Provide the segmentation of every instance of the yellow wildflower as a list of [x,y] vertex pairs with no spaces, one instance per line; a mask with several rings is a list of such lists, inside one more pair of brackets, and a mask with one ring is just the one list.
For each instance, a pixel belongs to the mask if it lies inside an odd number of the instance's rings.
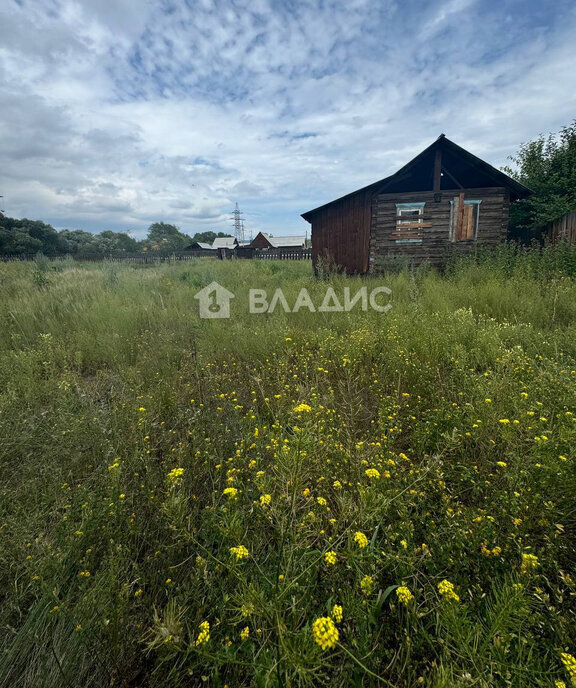
[[242,604],[241,609],[241,614],[244,618],[245,617],[249,616],[254,613],[254,606],[250,603],[248,604]]
[[454,590],[454,584],[445,579],[439,583],[437,587],[439,592],[444,598],[444,599],[457,601],[457,603],[460,599],[456,592]]
[[576,685],[576,658],[572,655],[568,653],[562,652],[560,656],[563,664],[571,679],[573,685]]
[[242,641],[244,641],[248,639],[250,632],[250,630],[248,626],[245,626],[240,633],[240,637]]
[[200,632],[195,642],[195,646],[197,646],[208,643],[210,639],[210,626],[208,621],[203,621],[200,625]]
[[372,592],[374,584],[374,579],[368,575],[363,577],[360,583],[361,591],[368,597]]
[[340,623],[342,621],[343,617],[343,608],[341,605],[335,604],[332,609],[331,613],[332,617],[336,623]]
[[247,559],[250,555],[248,549],[242,545],[230,548],[230,553],[235,556],[237,560]]
[[365,475],[370,479],[379,479],[380,477],[380,473],[377,469],[373,468],[370,468],[365,471]]
[[530,554],[522,554],[521,573],[527,573],[534,570],[538,567],[539,563],[537,556]]
[[333,621],[330,617],[320,617],[315,620],[312,626],[313,635],[315,640],[323,650],[331,649],[335,646],[339,639],[339,632]]
[[362,550],[364,548],[368,545],[368,539],[366,535],[362,532],[361,531],[357,531],[354,535],[354,540]]
[[227,495],[230,500],[236,499],[238,494],[238,490],[236,488],[232,487],[228,487],[224,489],[222,494],[226,497]]
[[305,403],[302,403],[294,407],[293,411],[296,413],[307,413],[311,411],[311,406]]
[[405,606],[408,606],[412,600],[415,598],[407,586],[399,586],[396,590],[396,594],[399,602]]
[[337,556],[336,552],[333,551],[329,551],[324,554],[324,559],[326,564],[328,565],[332,565],[336,564],[337,560]]
[[321,506],[326,506],[327,504],[327,502],[325,498],[321,497],[317,497],[317,503]]
[[184,472],[184,468],[174,468],[168,473],[167,478],[168,482],[173,485],[177,485],[182,481]]

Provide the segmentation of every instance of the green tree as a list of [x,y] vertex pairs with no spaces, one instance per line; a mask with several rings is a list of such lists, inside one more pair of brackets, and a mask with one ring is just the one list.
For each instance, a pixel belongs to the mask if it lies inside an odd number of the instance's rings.
[[161,222],[157,222],[149,225],[147,242],[149,250],[174,251],[179,251],[183,250],[190,244],[191,240],[189,236],[181,232],[177,226]]
[[515,167],[504,167],[505,172],[535,192],[531,197],[517,201],[510,206],[510,237],[526,241],[539,237],[540,231],[545,224],[576,208],[576,120],[571,124],[561,129],[557,134],[541,135],[534,140],[521,145],[517,155],[510,157]]
[[106,253],[118,252],[131,253],[138,251],[138,241],[129,236],[125,233],[117,232],[106,230],[95,236],[95,240],[98,247],[101,252]]
[[58,255],[63,252],[64,246],[57,231],[50,225],[39,221],[11,218],[0,214],[0,253],[21,255],[41,252],[47,255]]
[[95,235],[82,230],[71,230],[65,229],[60,231],[60,236],[65,246],[64,252],[74,255],[81,255],[98,254],[101,252],[98,246]]

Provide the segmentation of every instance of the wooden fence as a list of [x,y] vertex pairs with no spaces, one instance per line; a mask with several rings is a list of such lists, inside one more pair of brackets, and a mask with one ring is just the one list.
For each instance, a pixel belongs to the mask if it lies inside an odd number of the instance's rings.
[[547,235],[551,243],[555,244],[561,241],[567,241],[571,243],[576,243],[576,211],[572,211],[546,225],[543,230],[543,234]]
[[291,249],[283,249],[269,249],[255,250],[254,258],[262,260],[307,260],[311,259],[311,249],[303,249],[299,248]]
[[[239,258],[244,259],[289,260],[306,260],[311,259],[311,249],[256,249],[242,248],[232,249],[225,248],[216,250],[200,250],[172,253],[158,253],[154,252],[133,254],[82,254],[70,256],[76,261],[119,262],[138,264],[176,263],[201,258],[208,258],[226,260]],[[22,255],[0,255],[0,262],[18,262],[33,261],[37,256],[33,254],[24,254]],[[63,259],[68,256],[45,256],[49,260]]]
[[[196,250],[192,251],[175,253],[143,253],[131,254],[127,253],[117,254],[84,254],[52,256],[43,256],[44,259],[53,260],[65,259],[69,257],[76,261],[85,262],[122,262],[144,264],[149,264],[185,261],[203,257],[219,258],[217,251],[207,250]],[[0,256],[0,262],[21,262],[32,261],[36,259],[37,254],[25,254],[21,255],[6,255]]]

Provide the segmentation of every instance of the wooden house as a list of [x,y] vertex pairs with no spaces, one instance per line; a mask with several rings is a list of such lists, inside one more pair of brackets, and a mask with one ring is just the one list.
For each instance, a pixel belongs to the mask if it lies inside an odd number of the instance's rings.
[[506,239],[510,202],[530,195],[531,191],[510,177],[451,141],[443,135],[394,174],[306,213],[301,216],[312,225],[312,257],[315,268],[321,258],[329,261],[350,274],[375,272],[395,262],[443,264],[450,252],[471,252],[479,244],[496,244]]
[[254,238],[250,244],[251,248],[263,249],[302,248],[306,247],[306,236],[289,236],[275,237],[263,232],[259,232]]
[[238,240],[234,237],[219,237],[214,239],[211,248],[214,249],[225,249],[234,250],[238,245]]

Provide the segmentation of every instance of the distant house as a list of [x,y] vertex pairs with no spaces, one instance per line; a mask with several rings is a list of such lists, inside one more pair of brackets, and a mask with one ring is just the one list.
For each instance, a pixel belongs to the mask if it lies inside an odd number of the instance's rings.
[[306,244],[306,236],[291,236],[275,237],[263,232],[259,232],[253,240],[250,245],[251,248],[265,249],[270,249],[274,248],[278,249],[285,248],[305,248]]
[[222,237],[214,239],[212,246],[213,249],[220,249],[224,248],[233,250],[238,244],[238,242],[235,237]]
[[394,174],[303,214],[303,218],[312,225],[312,258],[315,267],[322,258],[351,273],[376,272],[395,259],[417,264],[427,261],[435,265],[442,265],[450,251],[471,252],[479,245],[494,245],[506,239],[510,202],[531,195],[529,189],[497,169],[451,141],[442,134],[437,140]]
[[213,246],[209,243],[201,242],[194,242],[189,246],[188,245],[187,250],[212,250]]

